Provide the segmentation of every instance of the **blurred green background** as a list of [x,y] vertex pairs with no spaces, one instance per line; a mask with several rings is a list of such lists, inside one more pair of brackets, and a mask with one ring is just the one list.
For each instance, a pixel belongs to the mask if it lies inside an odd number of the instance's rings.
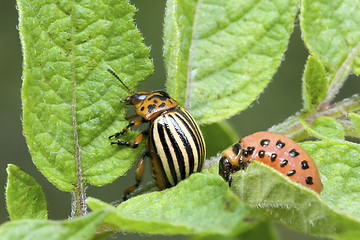
[[[4,189],[6,182],[6,167],[8,163],[17,165],[37,180],[43,188],[48,202],[49,214],[49,219],[65,219],[70,216],[71,206],[70,194],[60,191],[47,181],[36,168],[33,164],[22,133],[21,118],[21,98],[20,93],[21,85],[22,63],[21,47],[17,29],[18,19],[17,21],[16,1],[0,1],[0,24],[1,28],[0,43],[0,65],[1,81],[0,94],[1,118],[0,131],[1,135],[0,152],[0,186]],[[271,82],[262,95],[253,103],[251,107],[228,120],[235,129],[240,136],[244,136],[260,130],[265,130],[285,119],[301,109],[301,78],[308,53],[301,38],[298,20],[292,36],[283,63]],[[164,88],[165,75],[162,54],[162,30],[165,2],[164,0],[132,0],[131,2],[137,7],[136,22],[144,36],[146,44],[151,47],[151,54],[155,67],[155,74],[148,78],[140,85],[139,90],[152,90]],[[110,202],[120,199],[123,189],[134,181],[133,171],[113,183],[102,187],[88,186],[87,195],[99,198],[105,201]],[[360,81],[354,74],[348,80],[336,99],[342,99],[360,91]],[[112,239],[186,239],[181,236],[170,237],[158,236],[148,236],[133,234],[118,234]],[[293,232],[277,225],[278,232],[281,239],[319,239]],[[2,190],[0,205],[0,224],[9,220],[5,205],[5,197]]]

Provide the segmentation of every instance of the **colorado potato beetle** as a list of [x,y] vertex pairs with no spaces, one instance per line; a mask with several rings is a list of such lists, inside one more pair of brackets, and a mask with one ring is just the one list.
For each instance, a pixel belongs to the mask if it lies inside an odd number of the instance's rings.
[[319,172],[314,161],[307,152],[291,139],[282,135],[270,132],[257,132],[245,137],[231,147],[227,149],[222,153],[219,165],[219,174],[227,181],[231,182],[231,174],[242,169],[244,169],[254,160],[262,162],[274,168],[290,178],[292,180],[310,188],[320,194],[322,187]]
[[[127,200],[138,186],[142,180],[144,160],[148,156],[151,160],[152,175],[159,190],[162,190],[174,186],[194,172],[201,172],[206,155],[205,144],[202,134],[195,120],[185,108],[179,107],[177,102],[169,96],[166,92],[162,91],[141,92],[133,93],[111,69],[106,69],[124,85],[131,95],[121,102],[134,106],[136,114],[125,119],[130,123],[122,130],[109,137],[110,139],[125,134],[132,126],[138,126],[144,123],[149,123],[149,127],[140,133],[133,141],[125,142],[120,139],[110,144],[125,145],[133,148],[137,148],[145,134],[147,136],[146,145],[146,150],[140,158],[136,171],[136,183],[125,190],[123,200]],[[132,120],[137,117],[141,118],[137,120]]]

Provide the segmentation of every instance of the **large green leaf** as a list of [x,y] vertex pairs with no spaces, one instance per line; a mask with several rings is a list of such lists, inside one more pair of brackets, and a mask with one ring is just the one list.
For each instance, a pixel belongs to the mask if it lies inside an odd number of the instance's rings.
[[196,119],[201,123],[211,123],[226,119],[249,106],[263,90],[276,71],[283,57],[293,25],[294,18],[298,10],[299,1],[295,0],[275,1],[264,0],[256,1],[243,1],[231,0],[227,1],[209,0],[188,0],[184,1],[170,0],[167,3],[164,32],[164,53],[168,77],[167,82],[168,92],[184,106],[189,109]]
[[325,67],[327,71],[333,74],[338,71],[341,66],[353,69],[356,73],[360,73],[360,23],[360,0],[335,0],[331,1],[317,0],[302,0],[301,17],[301,25],[304,39],[311,53],[319,59]]
[[324,189],[321,195],[324,200],[334,206],[360,219],[360,206],[359,202],[360,196],[360,145],[351,142],[331,140],[325,140],[327,141],[315,142],[307,142],[300,145],[315,159],[320,170]]
[[[104,221],[109,225],[114,226],[117,231],[138,232],[152,234],[199,234],[206,235],[211,234],[234,235],[248,230],[255,226],[262,218],[250,209],[247,204],[240,201],[229,189],[227,184],[218,176],[202,174],[193,174],[187,179],[181,182],[175,187],[159,192],[155,192],[138,196],[130,199],[120,204],[118,208],[113,208]],[[86,201],[92,209],[105,208],[111,207],[110,205],[94,198],[90,198]]]
[[198,235],[190,238],[187,240],[247,240],[251,239],[258,240],[275,240],[279,239],[276,234],[275,231],[273,224],[269,221],[264,221],[264,222],[258,225],[250,230],[238,235],[238,236],[231,237],[220,235],[214,235],[204,236]]
[[107,211],[102,210],[91,213],[84,217],[80,217],[72,220],[57,221],[37,220],[19,220],[6,223],[0,226],[0,239],[3,240],[69,240],[89,240],[93,239],[98,226],[102,221],[106,215]]
[[360,239],[360,206],[358,203],[359,195],[360,169],[360,145],[348,142],[335,140],[326,140],[318,142],[307,142],[300,145],[314,158],[321,173],[321,177],[324,188],[320,196],[313,191],[299,184],[294,182],[276,170],[268,166],[256,161],[250,164],[246,171],[240,171],[234,174],[231,188],[239,197],[247,202],[251,205],[260,209],[270,217],[278,221],[295,230],[304,232],[311,235],[322,236],[340,239]]
[[9,215],[11,220],[25,219],[29,218],[38,219],[47,219],[47,205],[44,194],[42,190],[40,185],[30,176],[24,172],[19,168],[15,165],[9,164],[7,168],[8,178],[7,177],[6,196],[6,204]]
[[34,163],[47,178],[61,190],[70,191],[84,182],[100,185],[111,182],[128,170],[140,150],[125,149],[121,152],[117,146],[110,146],[108,136],[122,129],[126,124],[124,117],[127,107],[119,101],[129,94],[119,82],[105,70],[109,67],[114,69],[130,88],[135,90],[137,83],[152,72],[152,65],[148,57],[149,49],[143,45],[141,36],[133,22],[135,8],[126,0],[82,1],[57,1],[53,0],[37,1],[18,0],[17,4],[19,9],[19,29],[22,42],[24,58],[24,69],[22,94],[23,108],[23,124],[24,132]]

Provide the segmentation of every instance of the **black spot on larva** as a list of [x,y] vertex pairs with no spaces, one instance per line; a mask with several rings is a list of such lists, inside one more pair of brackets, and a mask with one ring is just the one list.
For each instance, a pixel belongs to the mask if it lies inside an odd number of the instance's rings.
[[277,148],[282,149],[285,145],[285,143],[280,140],[279,139],[276,143]]
[[312,185],[313,184],[313,180],[312,177],[308,176],[310,177],[306,177],[305,180],[308,185]]
[[291,149],[289,153],[291,157],[295,157],[299,155],[299,153],[294,149],[292,149],[292,151]]
[[155,99],[154,99],[153,103],[155,103],[155,104],[159,102]]
[[239,143],[237,143],[232,146],[232,150],[235,155],[238,155],[240,153],[241,147]]
[[291,176],[295,174],[296,172],[297,171],[293,169],[289,171],[288,170],[287,176]]
[[162,103],[157,107],[161,108],[165,106],[165,102]]
[[309,168],[308,162],[305,160],[304,159],[301,163],[302,170],[303,168],[304,170]]
[[144,107],[140,107],[142,108],[139,110],[143,111],[144,109]]
[[262,139],[260,143],[260,145],[264,147],[265,146],[269,145],[270,141],[269,139]]
[[243,156],[247,157],[248,155],[248,154],[247,150],[243,149],[242,154]]
[[288,161],[288,160],[285,159],[280,162],[280,167],[283,167],[287,165]]
[[148,105],[148,113],[151,113],[156,107],[156,105],[154,104],[150,104],[152,105]]
[[248,147],[247,149],[247,153],[250,154],[252,154],[254,152],[255,148],[256,147]]
[[273,162],[276,160],[277,154],[276,153],[272,153],[270,158],[272,163]]
[[260,150],[258,154],[260,158],[263,158],[265,155],[265,151],[264,150]]

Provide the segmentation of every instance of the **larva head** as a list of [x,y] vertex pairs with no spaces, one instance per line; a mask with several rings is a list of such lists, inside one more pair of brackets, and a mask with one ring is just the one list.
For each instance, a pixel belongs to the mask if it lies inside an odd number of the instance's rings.
[[221,176],[228,182],[230,181],[231,177],[230,175],[235,172],[240,170],[242,165],[243,165],[241,158],[241,147],[239,143],[237,143],[222,152],[220,161],[219,162],[219,175]]

